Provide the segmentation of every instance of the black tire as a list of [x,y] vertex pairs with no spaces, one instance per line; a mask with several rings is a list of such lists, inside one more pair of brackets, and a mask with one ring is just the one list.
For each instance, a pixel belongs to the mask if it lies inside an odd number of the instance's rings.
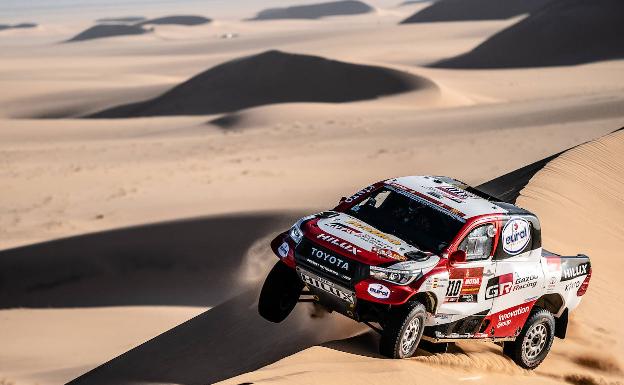
[[[415,353],[423,333],[426,316],[427,315],[425,307],[421,303],[413,301],[397,308],[392,309],[384,326],[381,336],[379,350],[381,354],[387,357],[399,359],[411,357]],[[414,330],[414,323],[418,325]]]
[[519,366],[523,368],[532,370],[538,367],[548,354],[554,340],[555,322],[553,315],[547,310],[540,308],[535,308],[527,320],[521,332],[514,342],[505,342],[503,348],[503,353],[509,357]]
[[261,316],[271,322],[278,323],[282,321],[289,315],[296,305],[303,287],[303,284],[294,270],[282,262],[278,261],[267,276],[261,291],[258,306],[258,311]]

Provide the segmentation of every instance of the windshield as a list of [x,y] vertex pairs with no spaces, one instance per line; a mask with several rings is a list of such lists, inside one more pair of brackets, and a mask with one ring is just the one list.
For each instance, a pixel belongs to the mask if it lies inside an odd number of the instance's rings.
[[439,252],[449,245],[462,226],[464,222],[439,209],[433,207],[426,200],[400,193],[390,188],[383,188],[373,193],[369,197],[348,210],[348,214],[369,224],[386,233],[392,234],[425,251]]

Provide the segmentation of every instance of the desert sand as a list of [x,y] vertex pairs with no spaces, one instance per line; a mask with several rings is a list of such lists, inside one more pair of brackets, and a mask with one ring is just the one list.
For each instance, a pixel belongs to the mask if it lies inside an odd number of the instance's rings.
[[[616,146],[620,133],[592,142],[624,125],[624,61],[598,61],[572,66],[474,70],[431,68],[426,65],[467,53],[494,35],[524,20],[524,15],[504,20],[398,24],[428,3],[403,6],[386,0],[369,2],[374,12],[309,20],[243,21],[263,9],[285,5],[274,2],[218,9],[183,3],[172,9],[163,4],[115,10],[72,9],[52,19],[41,13],[38,28],[3,31],[0,37],[0,253],[0,379],[17,384],[61,384],[80,376],[76,383],[210,383],[242,375],[231,381],[350,382],[357,374],[365,382],[398,381],[417,377],[451,384],[459,381],[560,383],[584,380],[622,381],[617,318],[624,309],[611,279],[619,270],[606,256],[623,244],[614,230],[599,226],[592,234],[567,233],[567,224],[601,223],[603,212],[620,213],[621,184],[592,184],[597,189],[582,192],[602,197],[597,210],[551,187],[566,186],[576,192],[577,173],[593,180],[602,167],[621,180],[622,165],[615,160],[586,168],[582,160],[599,158],[584,148]],[[477,185],[589,141],[554,159],[530,180],[517,201],[541,215],[552,251],[586,252],[596,259],[596,271],[587,297],[577,313],[570,339],[556,341],[554,353],[536,373],[521,372],[500,355],[497,345],[462,345],[453,354],[419,357],[399,363],[377,358],[374,337],[348,320],[302,306],[285,325],[273,325],[260,319],[255,309],[258,288],[274,260],[267,247],[269,239],[301,213],[324,209],[370,182],[399,175],[446,174]],[[82,117],[122,105],[156,99],[211,69],[276,50],[333,64],[313,74],[319,83],[337,75],[336,62],[379,69],[383,75],[399,73],[421,85],[398,93],[374,92],[360,80],[357,95],[341,100],[279,99],[215,110],[200,102],[201,114],[87,119]],[[91,26],[97,18],[142,15],[149,19],[172,14],[209,15],[213,22],[194,26],[157,25],[153,33],[59,44]],[[274,76],[270,59],[250,80],[227,85],[245,96],[266,77]],[[289,74],[291,90],[298,96],[310,69],[306,66]],[[611,237],[614,249],[601,249],[590,235]],[[573,169],[548,174],[551,165],[575,155],[563,164]],[[609,304],[614,310],[600,320],[589,319]],[[236,32],[236,39],[220,39],[220,35]]]

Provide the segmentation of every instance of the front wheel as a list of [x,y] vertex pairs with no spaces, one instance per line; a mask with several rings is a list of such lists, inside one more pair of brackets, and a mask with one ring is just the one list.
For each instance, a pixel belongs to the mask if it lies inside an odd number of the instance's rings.
[[426,316],[426,309],[420,302],[411,302],[394,309],[390,312],[388,320],[385,324],[380,341],[380,353],[386,357],[399,359],[411,357],[415,352],[423,334]]
[[261,291],[258,306],[258,311],[261,316],[271,322],[278,323],[284,320],[291,312],[297,303],[303,288],[303,284],[294,270],[282,262],[278,261],[267,276]]
[[518,365],[526,369],[535,369],[546,357],[552,345],[554,339],[555,321],[553,315],[548,310],[537,308],[530,316],[516,340],[512,342],[504,342],[503,353],[508,356]]

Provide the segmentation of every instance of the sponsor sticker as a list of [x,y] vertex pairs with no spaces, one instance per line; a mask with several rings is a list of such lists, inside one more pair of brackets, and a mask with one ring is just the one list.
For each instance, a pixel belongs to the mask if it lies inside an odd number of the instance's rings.
[[467,192],[453,186],[438,186],[437,189],[443,192],[445,197],[457,203],[463,203],[469,196]]
[[516,273],[515,279],[513,273],[507,273],[502,275],[491,278],[488,282],[485,294],[485,299],[489,299],[502,296],[513,292],[529,288],[533,288],[536,287],[539,276],[535,274],[530,274],[521,276]]
[[357,192],[353,195],[347,198],[346,198],[345,202],[347,203],[350,203],[356,200],[374,189],[375,187],[374,185],[370,185],[361,190]]
[[347,271],[349,270],[349,262],[317,248],[313,247],[311,249],[311,256],[328,263],[340,269]]
[[331,244],[339,247],[342,249],[355,255],[357,255],[360,251],[359,249],[350,243],[328,234],[318,234],[316,238]]
[[376,283],[372,283],[368,285],[368,289],[367,290],[370,295],[376,298],[382,299],[386,299],[389,298],[390,294],[390,289],[384,285],[382,284]]
[[529,312],[532,306],[527,305],[525,306],[521,306],[509,311],[499,313],[497,318],[498,318],[497,328],[506,327],[504,326],[509,326],[514,318]]
[[345,222],[357,228],[367,232],[387,241],[396,245],[400,245],[401,241],[398,239],[380,231],[370,226],[355,220],[348,220]]
[[374,252],[381,256],[392,259],[400,261],[406,261],[407,259],[406,257],[398,253],[391,249],[385,248],[373,247],[371,252]]
[[589,262],[583,262],[579,264],[576,264],[569,259],[564,261],[565,265],[566,266],[562,268],[561,281],[566,281],[571,280],[583,275],[587,275],[589,270]]
[[483,267],[474,267],[476,268],[453,269],[449,275],[449,286],[447,287],[446,302],[477,302],[477,296],[481,286],[483,273]]
[[354,293],[331,282],[299,268],[297,269],[304,284],[308,285],[313,286],[324,291],[333,295],[346,302],[350,304],[355,304],[355,297]]
[[328,227],[333,228],[342,232],[352,235],[360,234],[362,232],[358,230],[342,224],[334,222],[332,222],[325,225]]
[[287,242],[283,242],[278,248],[278,253],[280,257],[284,258],[288,255],[290,248],[288,243]]
[[504,227],[502,233],[503,250],[511,255],[516,255],[522,252],[528,244],[530,240],[530,226],[528,221],[519,217],[512,217]]

